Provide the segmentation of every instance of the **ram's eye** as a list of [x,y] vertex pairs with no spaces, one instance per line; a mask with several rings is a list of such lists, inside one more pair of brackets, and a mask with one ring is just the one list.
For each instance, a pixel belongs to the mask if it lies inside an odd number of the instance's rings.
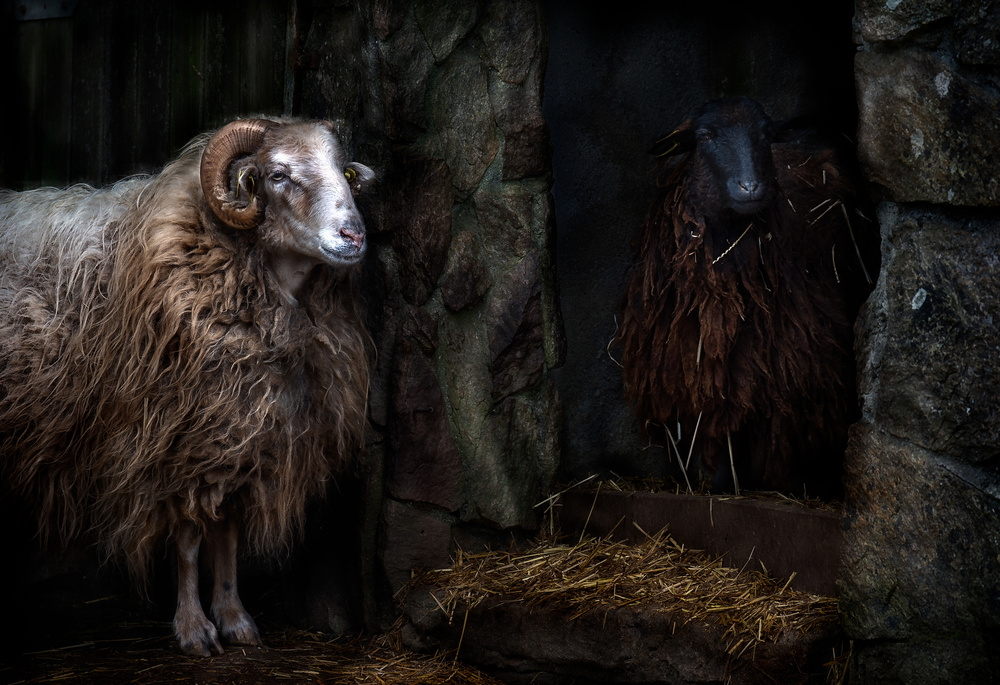
[[344,169],[344,175],[348,182],[353,182],[357,178],[357,174],[355,170],[350,168]]
[[286,178],[286,174],[281,171],[275,171],[270,174],[270,180],[276,182],[280,182]]

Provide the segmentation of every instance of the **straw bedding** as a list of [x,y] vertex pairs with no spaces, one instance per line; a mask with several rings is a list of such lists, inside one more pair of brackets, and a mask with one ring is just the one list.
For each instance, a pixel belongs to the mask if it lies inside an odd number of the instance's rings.
[[[192,658],[173,652],[166,638],[141,639],[141,626],[132,625],[132,638],[97,639],[61,648],[28,654],[15,668],[0,668],[0,683],[98,683],[105,685],[124,683],[150,684],[179,682],[253,685],[269,683],[316,683],[402,685],[422,684],[429,685],[503,685],[486,674],[457,662],[452,655],[420,655],[403,649],[395,634],[373,638],[359,638],[349,641],[335,641],[321,634],[294,630],[264,634],[268,648],[232,647],[224,654],[210,659]],[[162,625],[148,629],[162,631]]]
[[572,542],[546,537],[525,551],[492,551],[479,554],[458,554],[451,568],[427,572],[415,578],[402,592],[429,585],[439,588],[434,597],[451,622],[461,623],[472,609],[490,598],[514,597],[532,607],[556,607],[573,620],[588,612],[600,612],[641,604],[644,611],[670,612],[677,617],[674,627],[694,620],[723,627],[723,649],[734,658],[750,654],[760,643],[778,642],[797,633],[833,627],[838,621],[836,599],[789,589],[790,580],[772,579],[765,570],[729,568],[699,550],[687,549],[664,532],[646,536],[638,545],[587,537]]

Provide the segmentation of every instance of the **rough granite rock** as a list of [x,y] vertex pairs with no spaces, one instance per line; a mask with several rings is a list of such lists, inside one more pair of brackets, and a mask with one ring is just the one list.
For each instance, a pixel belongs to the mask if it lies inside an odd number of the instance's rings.
[[400,281],[405,299],[412,304],[419,306],[425,302],[434,288],[444,268],[451,240],[451,214],[454,197],[451,174],[447,165],[441,160],[419,157],[407,157],[398,160],[387,183],[390,195],[389,221],[393,227],[392,242],[402,273]]
[[375,33],[381,40],[385,40],[402,26],[407,16],[411,0],[372,0],[372,22]]
[[493,162],[499,150],[499,141],[488,91],[488,67],[469,51],[457,49],[434,76],[429,96],[430,124],[435,132],[452,175],[455,187],[463,197],[471,193],[481,181],[486,170]]
[[474,206],[484,249],[484,257],[496,272],[510,269],[536,247],[532,230],[534,195],[520,183],[505,183],[498,187],[480,188],[473,197]]
[[1000,282],[997,278],[1000,249],[1000,182],[996,173],[1000,160],[1000,73],[1000,6],[987,0],[911,2],[907,0],[858,0],[855,20],[862,47],[855,60],[859,110],[859,158],[866,176],[885,193],[878,212],[883,238],[883,272],[857,324],[863,421],[852,429],[846,460],[844,537],[840,604],[845,630],[854,643],[851,683],[876,685],[998,681],[1000,656],[989,638],[1000,633],[1000,362]]
[[1000,466],[1000,335],[1000,280],[996,276],[1000,261],[1000,219],[884,203],[878,215],[884,235],[892,237],[883,245],[883,275],[858,324],[858,344],[863,351],[861,391],[866,415],[886,431],[936,453],[974,464]]
[[889,52],[861,51],[855,61],[859,103],[859,158],[868,179],[884,188],[890,198],[898,202],[921,202],[944,203],[957,206],[1000,206],[1000,178],[995,171],[1000,165],[1000,97],[995,86],[981,83],[947,56],[914,48]]
[[1000,257],[1000,220],[985,213],[922,205],[901,206],[886,202],[880,206],[879,217],[883,235],[883,272],[875,290],[864,307],[857,326],[863,421],[852,429],[845,465],[845,505],[840,604],[845,632],[855,641],[853,683],[990,682],[983,678],[997,671],[1000,661],[995,650],[983,651],[983,635],[1000,632],[1000,405],[1000,343],[996,334],[1000,313],[1000,285],[995,276]]
[[481,522],[501,528],[537,529],[538,524],[536,505],[548,496],[548,484],[554,476],[559,462],[558,426],[551,423],[551,410],[556,405],[550,383],[545,383],[540,394],[544,401],[532,400],[520,395],[509,397],[494,405],[482,422],[478,442],[470,459],[481,467],[466,472],[466,490],[470,505],[463,513],[463,520]]
[[[845,524],[840,603],[845,632],[858,643],[856,662],[866,675],[859,683],[886,683],[987,682],[976,678],[998,671],[1000,656],[995,650],[981,652],[982,636],[1000,632],[1000,487],[995,470],[980,468],[929,452],[867,423],[853,428],[846,462]],[[972,677],[956,681],[944,676],[948,673]],[[933,660],[925,650],[928,644],[934,645]]]
[[538,64],[542,46],[541,35],[542,31],[541,8],[533,3],[520,0],[496,0],[485,3],[485,10],[478,30],[481,40],[480,54],[482,59],[496,70],[504,81],[514,84],[522,84],[533,64]]
[[919,683],[948,685],[952,683],[996,683],[996,675],[1000,670],[1000,655],[995,648],[992,636],[985,633],[967,633],[960,636],[945,636],[940,639],[929,639],[918,637],[905,641],[877,641],[860,652],[856,650],[850,669],[850,682],[869,683],[880,685],[913,685]]
[[473,306],[479,302],[490,286],[492,281],[488,270],[483,261],[482,253],[475,236],[471,231],[462,231],[452,240],[451,257],[440,282],[440,286],[443,303],[453,313]]
[[508,180],[542,175],[546,172],[551,154],[548,129],[541,106],[542,68],[536,64],[522,83],[515,85],[504,80],[495,73],[490,73],[489,92],[497,123],[504,135],[503,158],[503,179]]
[[824,682],[826,663],[841,637],[836,625],[802,634],[791,632],[775,643],[764,643],[742,659],[733,659],[725,650],[724,626],[687,621],[682,614],[632,607],[595,609],[571,620],[571,612],[550,606],[530,606],[510,595],[483,602],[466,616],[460,606],[456,613],[463,618],[446,623],[435,618],[430,589],[418,588],[406,606],[407,616],[413,623],[409,646],[416,648],[433,644],[434,637],[449,649],[460,642],[462,657],[509,683],[538,683],[590,685],[610,683],[726,683],[748,685],[779,683],[790,685]]
[[446,567],[450,564],[451,544],[451,525],[446,520],[421,508],[389,499],[385,502],[382,515],[382,529],[384,533],[384,548],[382,554],[383,569],[393,592],[397,590],[411,578],[414,571]]
[[478,16],[478,3],[465,0],[416,0],[413,4],[414,14],[416,21],[432,52],[436,63],[440,64],[450,55],[458,44],[472,29],[476,24]]
[[426,125],[425,103],[429,76],[433,65],[433,54],[415,23],[409,22],[401,27],[391,38],[380,43],[381,68],[384,75],[382,87],[385,116],[386,134],[394,139],[415,139]]
[[489,329],[490,368],[493,380],[492,398],[497,400],[535,385],[541,380],[545,358],[543,343],[544,336],[541,301],[541,280],[539,272],[537,252],[532,251],[517,265],[502,275],[491,291],[486,318]]
[[936,29],[942,26],[949,26],[952,33],[955,55],[960,62],[972,65],[1000,66],[1000,6],[990,0],[964,0],[959,3],[952,0],[925,0],[918,2],[903,0],[857,0],[855,21],[860,39],[865,43],[902,42],[910,39],[935,47],[942,43],[942,37]]
[[377,115],[357,125],[367,139],[381,184],[370,213],[380,219],[370,230],[373,258],[369,315],[378,352],[373,366],[372,413],[376,450],[384,451],[384,492],[379,543],[386,578],[394,589],[421,565],[446,565],[448,547],[459,538],[466,549],[499,535],[505,540],[537,527],[541,512],[533,506],[548,494],[559,460],[560,406],[549,370],[560,364],[565,346],[553,270],[555,245],[548,135],[541,107],[547,41],[541,4],[533,0],[500,0],[493,2],[376,0],[359,6],[339,1],[325,12],[355,24],[355,36],[366,41],[357,64],[366,70],[360,96],[340,83],[331,84]]
[[389,429],[391,452],[387,455],[386,486],[389,495],[397,499],[435,505],[447,511],[456,511],[463,504],[461,458],[449,426],[446,403],[429,356],[436,348],[436,322],[418,309],[418,314],[406,321],[396,346],[391,384],[392,411]]
[[432,356],[439,346],[438,321],[424,309],[411,309],[406,314],[401,327],[399,339],[410,341],[416,344],[425,355]]
[[968,9],[956,18],[955,35],[957,59],[966,64],[995,67],[1000,66],[1000,5],[990,0],[967,0],[963,3]]
[[922,29],[951,15],[953,0],[924,0],[917,2],[902,0],[857,0],[855,21],[862,39],[867,42],[877,42],[898,40],[915,31]]

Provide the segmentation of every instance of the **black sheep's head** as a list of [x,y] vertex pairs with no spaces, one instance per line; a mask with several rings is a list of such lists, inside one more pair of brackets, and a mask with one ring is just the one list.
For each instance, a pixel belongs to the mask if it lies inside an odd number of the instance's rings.
[[775,125],[760,105],[752,99],[743,97],[718,100],[706,104],[690,119],[682,124],[672,133],[658,141],[649,152],[661,157],[689,153],[688,188],[694,202],[706,217],[717,217],[728,211],[742,216],[758,213],[772,202],[775,196],[775,174],[771,148],[775,135]]

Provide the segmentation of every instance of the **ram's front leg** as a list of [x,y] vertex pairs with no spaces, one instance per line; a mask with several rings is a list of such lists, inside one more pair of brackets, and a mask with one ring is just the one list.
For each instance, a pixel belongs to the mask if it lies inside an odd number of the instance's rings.
[[214,583],[211,613],[223,640],[231,644],[260,645],[261,641],[257,627],[253,619],[245,610],[239,597],[237,585],[237,550],[239,534],[239,521],[230,515],[225,520],[212,523],[209,539],[212,549]]
[[183,522],[178,533],[176,543],[178,570],[178,596],[176,612],[173,622],[174,632],[184,653],[196,656],[207,656],[224,653],[219,641],[216,628],[204,613],[199,596],[198,573],[199,550],[203,535],[193,522]]

